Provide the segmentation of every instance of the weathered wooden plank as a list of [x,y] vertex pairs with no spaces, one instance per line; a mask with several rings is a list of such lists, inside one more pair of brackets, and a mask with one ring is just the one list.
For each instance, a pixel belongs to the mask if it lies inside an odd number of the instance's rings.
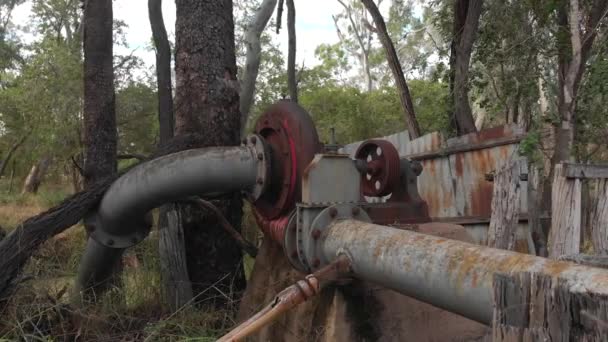
[[570,292],[571,284],[567,284],[564,280],[544,275],[523,273],[510,275],[495,275],[494,280],[494,315],[492,335],[494,341],[606,341],[608,329],[608,298],[595,294],[583,292]]
[[515,246],[520,207],[520,161],[517,160],[506,165],[497,171],[494,178],[494,186],[491,204],[492,211],[488,234],[488,246],[501,249],[513,250]]
[[183,229],[181,223],[180,212],[177,205],[173,204],[168,204],[161,207],[159,217],[159,252],[161,263],[161,272],[163,279],[163,287],[164,299],[169,308],[173,311],[177,310],[188,303],[193,297],[193,292],[187,269]]
[[567,163],[563,163],[564,167],[564,173],[565,177],[570,178],[582,178],[586,179],[593,178],[608,178],[608,164],[585,164]]
[[590,223],[593,247],[596,254],[608,254],[608,179],[600,179],[595,182],[595,187],[594,191],[596,200],[592,202],[595,205],[591,208]]
[[542,183],[541,173],[538,167],[530,163],[528,167],[527,199],[528,225],[535,249],[534,254],[545,257],[547,256],[547,240],[541,224]]
[[582,190],[581,179],[570,179],[565,176],[563,164],[557,164],[555,168],[552,190],[552,224],[549,236],[549,257],[554,259],[564,255],[578,254],[580,250],[581,210],[581,192]]
[[559,257],[559,261],[560,260],[568,261],[589,266],[603,268],[608,268],[608,255],[600,255],[578,254],[574,255],[564,255]]

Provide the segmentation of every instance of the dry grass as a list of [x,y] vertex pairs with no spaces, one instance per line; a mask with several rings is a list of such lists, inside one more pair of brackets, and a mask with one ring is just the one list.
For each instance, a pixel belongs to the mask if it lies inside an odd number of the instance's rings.
[[[44,243],[31,259],[25,269],[24,276],[25,281],[20,284],[11,300],[0,312],[0,342],[17,340],[40,341],[203,341],[213,341],[233,326],[234,311],[219,312],[186,306],[175,313],[167,312],[161,302],[160,269],[156,246],[158,242],[155,233],[128,253],[138,261],[126,263],[122,278],[122,288],[111,290],[100,299],[96,305],[76,309],[70,302],[70,291],[85,244],[85,233],[81,226],[76,226]],[[61,192],[54,194],[42,191],[37,195],[0,195],[0,226],[11,229],[27,218],[38,213],[59,202],[65,194]],[[249,259],[246,263],[250,268],[253,262]]]
[[0,203],[0,226],[9,229],[13,228],[17,225],[22,222],[26,219],[39,213],[46,209],[46,208],[36,203],[19,204],[19,203]]

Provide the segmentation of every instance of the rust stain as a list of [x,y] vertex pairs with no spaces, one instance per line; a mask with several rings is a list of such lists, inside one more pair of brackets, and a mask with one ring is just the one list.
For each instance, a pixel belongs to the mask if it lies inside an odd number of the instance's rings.
[[488,128],[490,129],[485,129],[477,133],[477,137],[476,137],[479,142],[496,139],[501,138],[508,136],[511,132],[507,128],[507,126],[497,126],[499,127]]
[[477,287],[477,272],[473,272],[472,275],[471,281],[471,285],[473,288]]
[[463,162],[464,154],[460,153],[459,153],[455,155],[455,168],[456,174],[458,177],[462,177],[463,175]]
[[572,267],[572,263],[560,261],[551,261],[546,263],[544,269],[546,274],[550,275],[551,276],[556,276],[562,273],[566,270]]

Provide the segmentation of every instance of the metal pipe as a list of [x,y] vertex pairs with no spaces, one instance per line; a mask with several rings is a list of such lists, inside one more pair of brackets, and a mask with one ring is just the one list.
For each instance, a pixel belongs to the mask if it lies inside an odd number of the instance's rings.
[[114,248],[123,248],[131,246],[143,240],[148,235],[150,223],[145,222],[144,217],[152,209],[162,204],[190,196],[217,193],[226,193],[243,190],[253,192],[253,188],[258,185],[258,177],[262,183],[264,176],[259,174],[258,161],[254,147],[215,147],[184,151],[155,159],[136,166],[114,182],[104,196],[96,212],[89,216],[86,221],[91,237],[104,245]]
[[93,290],[100,293],[107,289],[108,285],[113,273],[117,268],[117,264],[122,261],[122,256],[125,249],[107,247],[99,243],[92,238],[88,238],[86,247],[79,265],[78,272],[73,291],[73,301],[77,303],[82,303],[91,297],[89,293]]
[[85,218],[85,225],[90,235],[79,269],[75,287],[75,295],[81,296],[83,291],[107,282],[111,275],[115,264],[120,261],[124,249],[138,243],[146,237],[151,225],[144,219],[150,210],[165,203],[185,198],[190,196],[245,191],[254,198],[260,194],[264,187],[268,170],[267,159],[261,139],[252,139],[251,145],[239,147],[217,147],[189,150],[164,156],[141,164],[128,171],[111,185],[101,201],[97,211]]
[[527,272],[562,278],[573,293],[583,291],[604,296],[608,295],[608,270],[585,266],[471,244],[463,242],[352,220],[340,220],[330,225],[322,247],[324,256],[329,261],[333,260],[339,255],[345,253],[351,258],[353,272],[357,277],[377,283],[417,299],[488,325],[492,322],[493,309],[492,290],[493,276],[498,273],[507,274]]

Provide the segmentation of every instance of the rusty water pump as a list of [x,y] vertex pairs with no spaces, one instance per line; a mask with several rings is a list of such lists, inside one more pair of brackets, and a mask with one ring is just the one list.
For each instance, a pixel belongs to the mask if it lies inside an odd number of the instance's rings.
[[244,140],[242,146],[208,148],[185,151],[155,159],[137,166],[118,179],[108,190],[95,213],[87,218],[90,236],[79,272],[77,290],[110,275],[108,266],[121,255],[122,250],[143,240],[149,232],[150,224],[145,218],[148,211],[162,204],[195,195],[204,196],[241,190],[254,207],[256,218],[263,232],[280,244],[293,267],[307,273],[318,272],[338,259],[348,260],[353,277],[371,281],[433,305],[486,324],[492,321],[492,278],[499,273],[533,272],[560,278],[574,292],[584,289],[599,295],[608,295],[608,271],[421,234],[394,227],[429,221],[427,205],[418,195],[416,178],[423,171],[420,164],[400,157],[393,145],[385,140],[367,140],[360,145],[354,157],[324,150],[310,116],[296,104],[282,100],[261,116],[255,127],[255,132]]

